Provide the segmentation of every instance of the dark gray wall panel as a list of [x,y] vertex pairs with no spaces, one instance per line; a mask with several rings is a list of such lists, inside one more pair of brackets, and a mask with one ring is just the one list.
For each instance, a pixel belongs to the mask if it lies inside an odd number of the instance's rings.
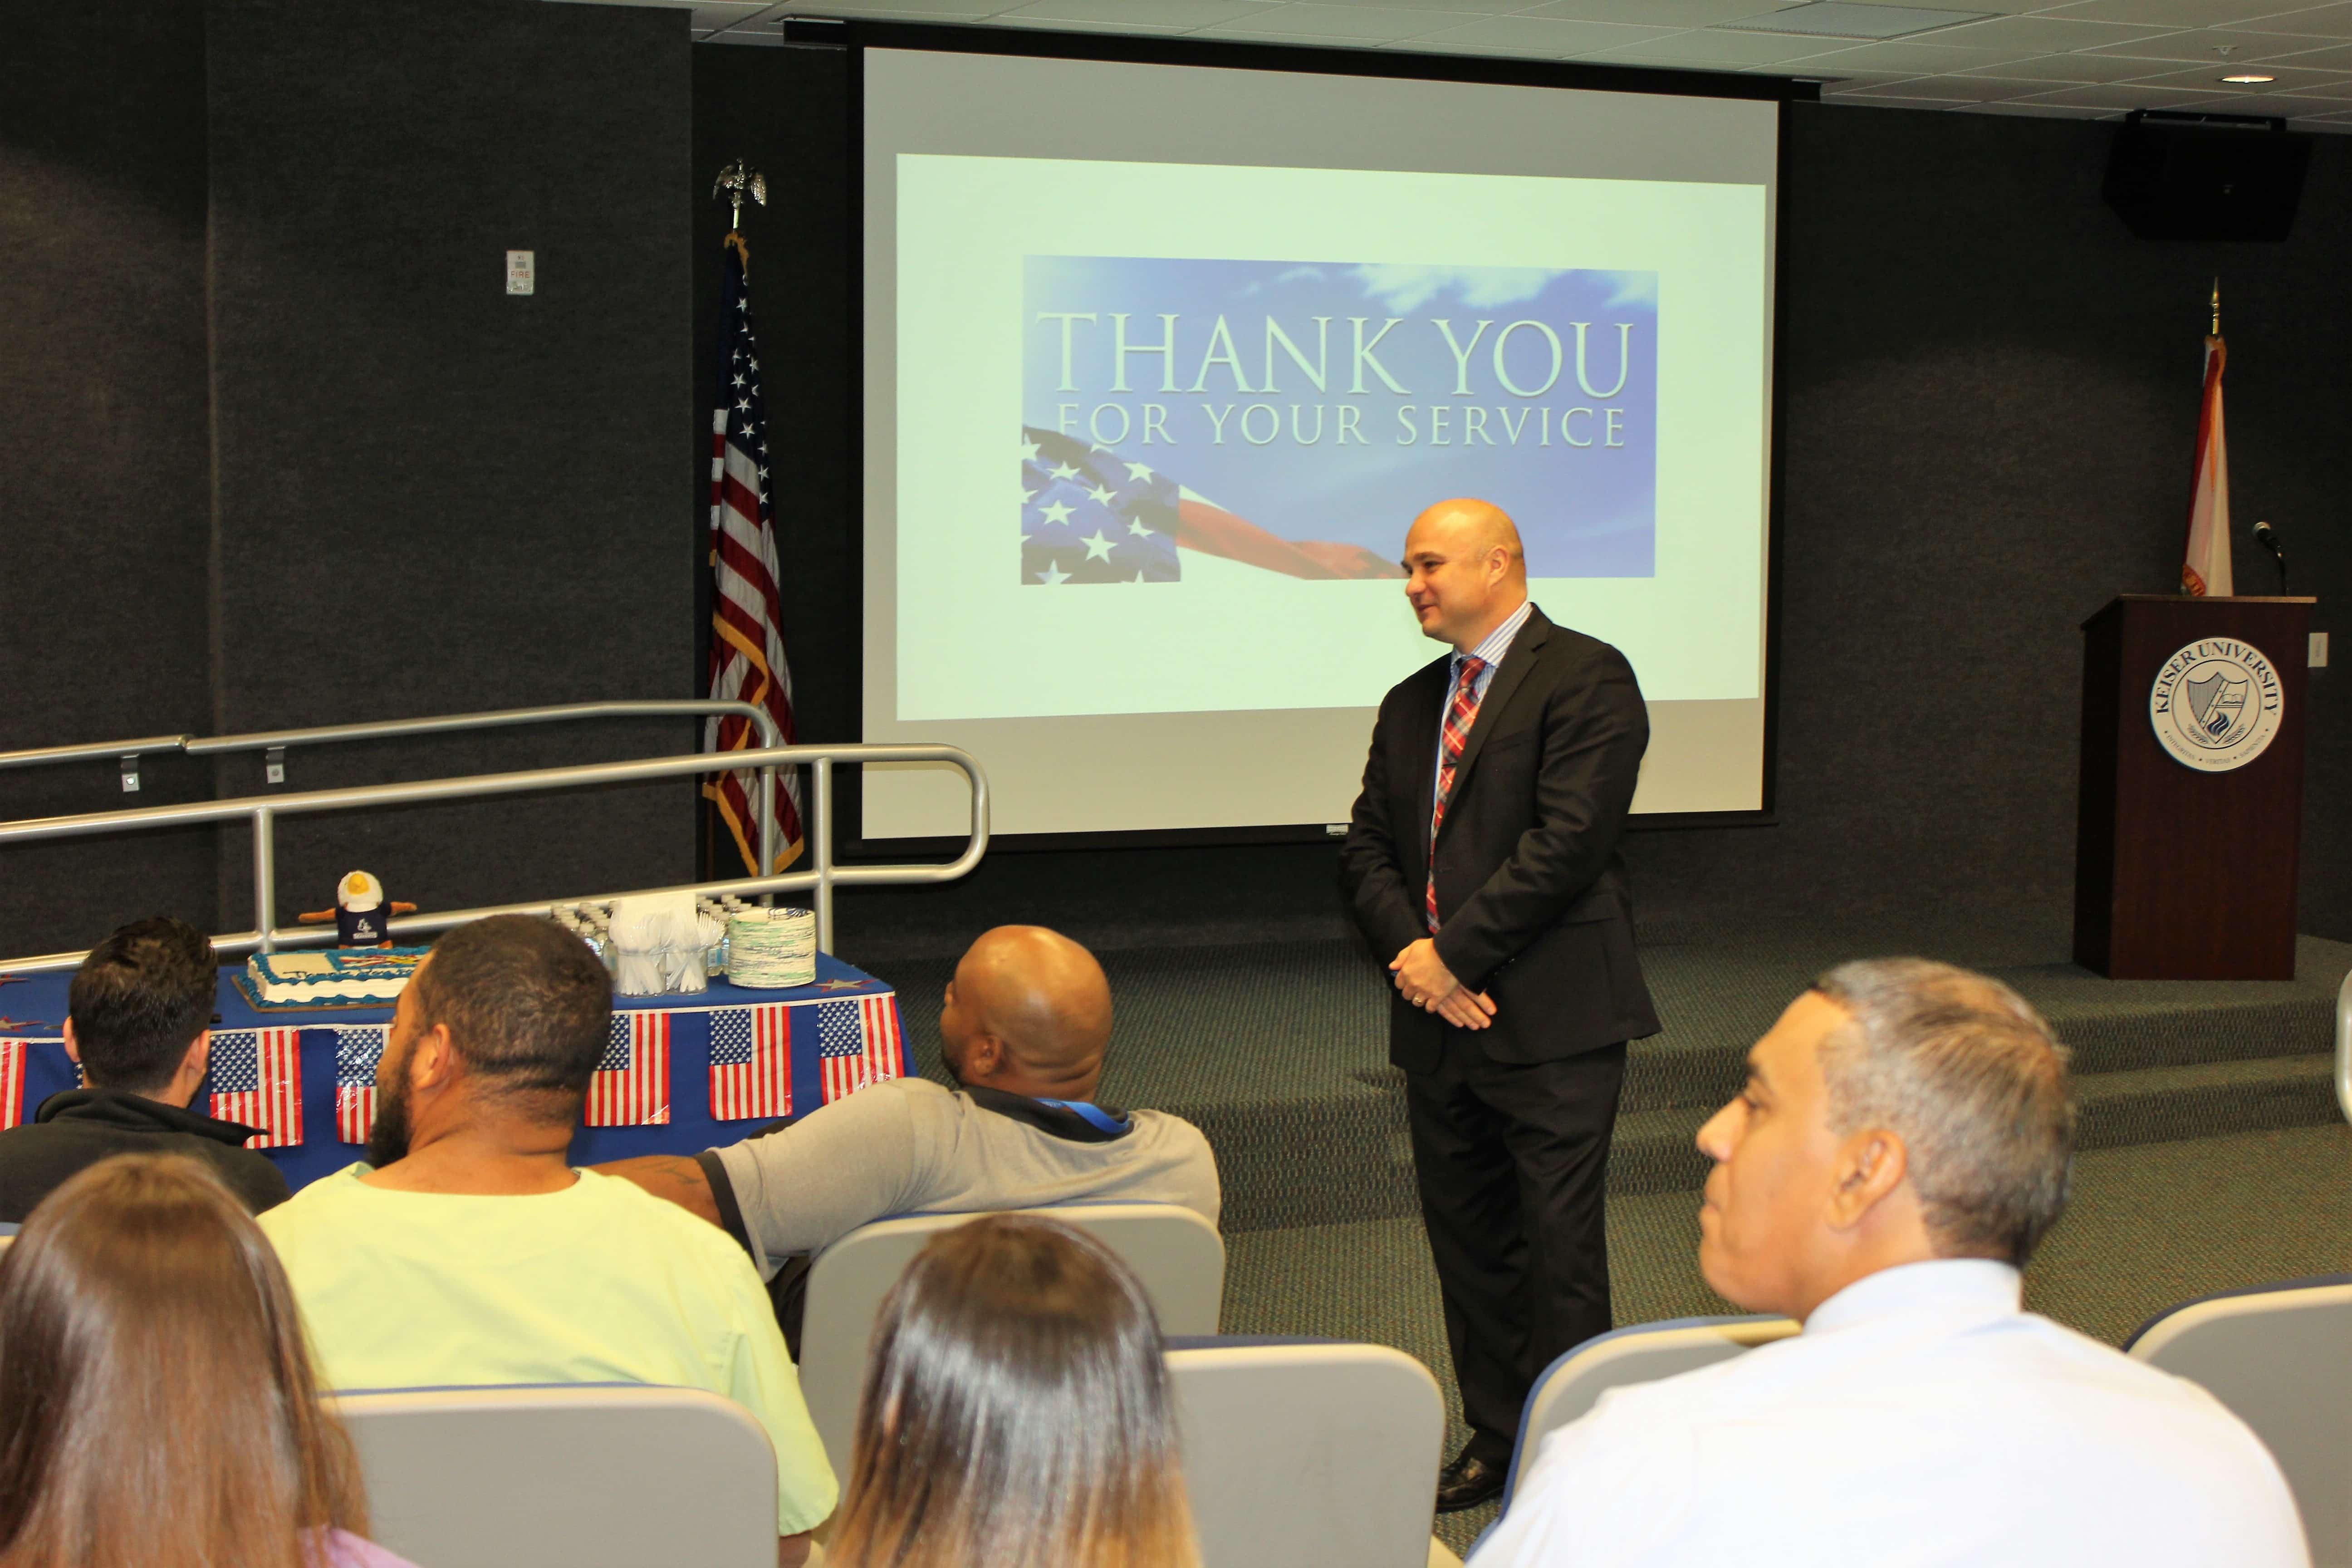
[[[97,8],[23,4],[0,8],[0,750],[201,730],[208,723],[205,576],[208,523],[204,271],[205,129],[202,10],[173,0],[125,0]],[[214,900],[211,835],[203,831],[0,849],[0,956],[87,946],[120,921],[162,911],[209,921]],[[209,779],[185,762],[148,769],[141,795],[122,796],[111,763],[0,774],[0,820],[200,797]]]
[[[2352,139],[2320,139],[2294,238],[2284,245],[2158,245],[2134,239],[2098,199],[2111,126],[1803,104],[1793,107],[1782,215],[1789,292],[1780,346],[1785,444],[1777,826],[1635,832],[1627,846],[1643,912],[1659,923],[1842,903],[1868,908],[1922,902],[2034,910],[2061,928],[2072,894],[2081,622],[2116,592],[2165,592],[2176,584],[2186,519],[2209,279],[2223,276],[2234,508],[2242,528],[2267,515],[2294,544],[2296,591],[2321,595],[2320,627],[2352,589],[2351,319],[2341,283],[2352,263]],[[1305,847],[1000,855],[961,889],[844,899],[844,941],[854,952],[865,930],[883,952],[952,949],[992,919],[1063,921],[1104,941],[1161,940],[1170,929],[1315,928],[1337,922],[1328,849]],[[2352,678],[2330,669],[2314,678],[2304,862],[2305,929],[2352,936]],[[727,89],[768,94],[793,65],[729,61]],[[2236,566],[2242,592],[2274,592],[2270,563],[2242,544]],[[819,138],[839,110],[814,92],[796,100]],[[820,188],[807,210],[822,221],[837,198]]]
[[[2344,498],[2352,486],[2344,433],[2352,398],[2342,280],[2352,249],[2352,141],[2320,138],[2294,238],[2282,246],[2157,244],[2133,238],[2097,196],[2111,127],[1984,116],[1797,105],[1783,210],[1790,292],[1780,352],[1786,402],[1778,828],[1639,835],[1633,843],[1640,897],[1654,910],[1928,900],[2067,907],[2071,900],[2081,621],[2115,594],[2173,588],[2185,530],[2207,295],[2214,274],[2223,279],[2233,509],[2241,530],[2267,515],[2297,542],[2298,591],[2321,594],[2320,626],[2352,585]],[[2352,772],[2352,709],[2332,670],[2315,677],[2304,868],[2305,929],[2352,931],[2352,837],[2343,825]],[[2274,592],[2274,574],[2242,541],[2234,568],[2241,592]]]
[[[232,730],[610,698],[691,696],[693,535],[676,477],[690,431],[689,38],[683,13],[515,0],[399,0],[357,7],[281,0],[215,0],[209,40],[215,392],[222,543],[216,722]],[[693,872],[691,783],[310,824],[287,828],[282,882],[291,906],[321,903],[335,874],[362,864],[428,909],[686,879]],[[551,731],[298,756],[295,788],[691,749],[690,724]],[[247,899],[242,834],[223,843],[222,919],[242,924]],[[537,294],[503,293],[506,249],[537,252]],[[223,768],[224,790],[255,773],[249,761]]]

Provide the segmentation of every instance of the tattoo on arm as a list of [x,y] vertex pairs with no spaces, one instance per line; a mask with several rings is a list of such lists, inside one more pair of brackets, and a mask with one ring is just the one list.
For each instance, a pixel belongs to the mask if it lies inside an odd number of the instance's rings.
[[696,1158],[678,1155],[653,1155],[615,1162],[593,1167],[602,1173],[629,1180],[656,1196],[677,1205],[715,1226],[721,1223],[708,1176]]

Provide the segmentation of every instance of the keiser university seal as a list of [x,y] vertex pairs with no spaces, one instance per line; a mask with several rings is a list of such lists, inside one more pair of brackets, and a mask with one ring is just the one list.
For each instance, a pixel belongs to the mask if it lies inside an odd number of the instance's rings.
[[2207,638],[2182,647],[2163,663],[2153,683],[2149,701],[2150,723],[2160,744],[2178,762],[2201,772],[2228,772],[2252,762],[2268,747],[2280,727],[2284,700],[2282,684],[2271,661],[2257,648],[2234,638]]

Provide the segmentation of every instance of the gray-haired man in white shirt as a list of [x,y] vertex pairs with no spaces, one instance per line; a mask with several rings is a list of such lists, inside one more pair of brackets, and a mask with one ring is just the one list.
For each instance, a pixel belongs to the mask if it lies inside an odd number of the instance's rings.
[[1698,1144],[1716,1162],[1700,1215],[1702,1271],[1714,1289],[1745,1308],[1801,1319],[1804,1332],[1696,1373],[1616,1391],[1545,1442],[1471,1568],[1562,1568],[1643,1563],[1949,1565],[2304,1568],[2308,1553],[2292,1498],[2273,1460],[2252,1432],[2201,1390],[2021,1309],[2021,1266],[2064,1206],[2074,1129],[2063,1053],[2034,1010],[1998,981],[1920,959],[1846,964],[1795,1001],[1749,1054],[1748,1087],[1701,1130]]

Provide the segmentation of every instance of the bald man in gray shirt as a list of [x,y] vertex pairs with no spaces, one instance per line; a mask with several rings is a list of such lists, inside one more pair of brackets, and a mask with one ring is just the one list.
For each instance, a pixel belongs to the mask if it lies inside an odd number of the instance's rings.
[[875,1084],[768,1134],[695,1156],[652,1156],[600,1166],[729,1229],[751,1252],[764,1276],[874,1220],[908,1213],[979,1213],[1086,1201],[1165,1202],[1191,1208],[1215,1223],[1222,1201],[1214,1160],[1207,1142],[1194,1126],[1168,1113],[1106,1108],[1093,1102],[1112,1027],[1111,995],[1099,964],[1083,946],[1044,927],[1002,926],[985,933],[965,952],[947,990],[940,1026],[943,1058],[960,1087],[952,1091],[920,1078]]

